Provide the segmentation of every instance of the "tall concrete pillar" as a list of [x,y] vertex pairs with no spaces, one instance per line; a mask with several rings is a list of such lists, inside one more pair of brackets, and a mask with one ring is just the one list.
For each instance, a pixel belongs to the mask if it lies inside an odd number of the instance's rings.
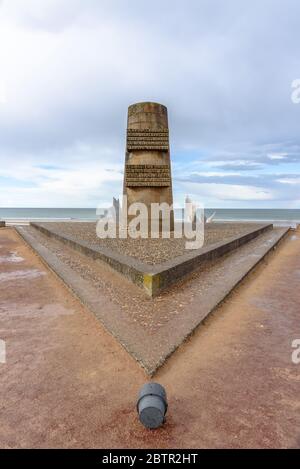
[[[127,195],[128,207],[131,203],[138,202],[142,202],[147,205],[149,215],[151,203],[159,203],[166,202],[171,206],[173,202],[169,143],[169,134],[167,108],[163,105],[156,103],[146,102],[131,105],[128,109],[127,135],[125,165],[123,193]],[[174,229],[174,213],[172,210],[170,220],[170,226],[172,232]]]

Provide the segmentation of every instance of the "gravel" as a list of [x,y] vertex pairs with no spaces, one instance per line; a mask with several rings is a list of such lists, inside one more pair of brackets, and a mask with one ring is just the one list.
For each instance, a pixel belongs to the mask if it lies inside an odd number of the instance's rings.
[[195,296],[202,296],[201,302],[197,303],[197,307],[201,310],[208,291],[220,288],[224,280],[231,276],[234,271],[242,265],[247,257],[255,255],[256,249],[264,243],[268,243],[271,235],[270,231],[228,254],[207,264],[199,265],[198,269],[179,281],[156,297],[151,298],[146,295],[143,290],[133,284],[117,272],[109,268],[107,264],[100,262],[96,262],[91,258],[84,255],[57,240],[50,238],[32,227],[26,227],[27,231],[40,243],[48,249],[64,264],[73,270],[98,290],[99,294],[107,296],[111,302],[119,306],[126,315],[139,326],[148,330],[151,334],[157,331],[175,317],[184,319],[192,304]]
[[[49,222],[38,224],[56,233],[70,237],[74,240],[87,242],[92,247],[103,247],[108,248],[121,254],[136,258],[148,264],[153,265],[172,259],[187,252],[185,248],[186,238],[177,239],[173,238],[167,239],[135,239],[129,238],[125,239],[113,238],[100,239],[96,233],[96,223],[90,222]],[[239,236],[246,232],[259,226],[258,224],[242,223],[215,223],[207,224],[205,228],[205,235],[204,246],[211,245],[235,236]]]

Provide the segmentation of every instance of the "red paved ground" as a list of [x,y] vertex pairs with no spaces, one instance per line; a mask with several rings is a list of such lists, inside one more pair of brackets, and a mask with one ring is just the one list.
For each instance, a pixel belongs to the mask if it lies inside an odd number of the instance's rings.
[[166,425],[155,431],[147,431],[138,422],[135,409],[136,395],[139,388],[147,379],[141,368],[101,325],[42,263],[11,229],[0,229],[0,338],[6,340],[7,364],[0,364],[0,448],[18,447],[158,447],[300,447],[300,365],[294,365],[291,360],[291,340],[300,337],[300,233],[291,235],[265,263],[200,327],[190,340],[179,349],[154,378],[165,385],[169,396],[169,411]]

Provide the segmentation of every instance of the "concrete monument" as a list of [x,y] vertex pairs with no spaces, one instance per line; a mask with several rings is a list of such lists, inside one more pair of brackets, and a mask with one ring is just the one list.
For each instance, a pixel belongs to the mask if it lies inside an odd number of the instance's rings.
[[[168,120],[167,109],[164,105],[151,102],[144,102],[131,105],[128,109],[127,132],[126,151],[123,192],[127,197],[128,207],[135,202],[142,202],[147,206],[149,217],[151,213],[151,203],[159,203],[157,204],[167,203],[171,207],[173,202],[170,157]],[[172,209],[170,216],[170,230],[174,231],[174,213]],[[159,215],[159,225],[161,228],[161,215]],[[149,219],[149,227],[152,220]]]

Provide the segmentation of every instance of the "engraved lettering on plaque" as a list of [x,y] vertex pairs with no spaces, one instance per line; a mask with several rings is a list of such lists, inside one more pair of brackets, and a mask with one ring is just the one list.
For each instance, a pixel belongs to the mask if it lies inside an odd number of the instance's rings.
[[126,186],[129,187],[166,187],[170,186],[170,169],[169,165],[164,165],[156,164],[158,165],[144,164],[134,165],[126,165]]
[[148,150],[169,151],[169,135],[168,130],[160,131],[143,130],[133,129],[127,129],[127,151],[142,150]]

